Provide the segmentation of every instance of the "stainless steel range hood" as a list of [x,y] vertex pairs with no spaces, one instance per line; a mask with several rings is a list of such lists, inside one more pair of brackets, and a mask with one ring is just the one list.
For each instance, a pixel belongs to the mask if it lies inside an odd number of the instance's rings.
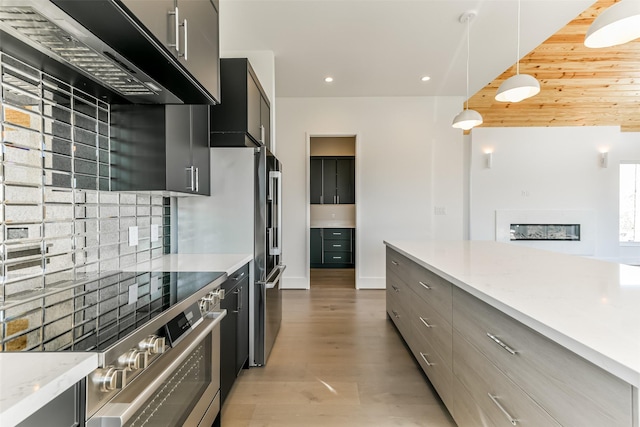
[[72,1],[66,0],[0,0],[0,49],[16,56],[33,66],[72,84],[77,82],[84,90],[110,102],[119,103],[125,100],[132,103],[188,104],[214,104],[218,101],[208,92],[178,63],[177,59],[150,35],[120,2],[112,0]]

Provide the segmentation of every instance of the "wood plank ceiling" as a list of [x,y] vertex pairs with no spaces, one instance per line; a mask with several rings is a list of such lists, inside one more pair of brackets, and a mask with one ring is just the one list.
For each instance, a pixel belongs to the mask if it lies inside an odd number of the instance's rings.
[[501,83],[516,72],[515,64],[469,99],[469,108],[476,110],[483,116],[483,127],[538,127],[561,126],[620,126],[622,131],[640,131],[640,38],[623,45],[609,48],[593,49],[585,47],[583,43],[586,32],[593,21],[602,11],[614,4],[617,0],[598,0],[596,3],[527,55],[520,62],[520,72],[533,75],[540,81],[541,93],[519,103],[503,103],[495,101],[494,96]]

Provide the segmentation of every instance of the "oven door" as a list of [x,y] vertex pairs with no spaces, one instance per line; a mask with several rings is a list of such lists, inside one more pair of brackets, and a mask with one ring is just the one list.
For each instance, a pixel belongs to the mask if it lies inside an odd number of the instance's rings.
[[148,426],[160,427],[189,426],[211,426],[220,409],[219,392],[220,323],[226,314],[226,309],[209,317],[205,317],[198,327],[187,335],[176,347],[169,350],[104,406],[92,417],[87,420],[87,427],[125,427]]

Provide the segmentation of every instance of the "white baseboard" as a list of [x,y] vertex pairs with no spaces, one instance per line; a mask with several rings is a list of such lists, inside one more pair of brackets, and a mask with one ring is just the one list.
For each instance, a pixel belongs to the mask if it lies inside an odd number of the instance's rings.
[[305,277],[288,277],[284,276],[282,280],[280,288],[283,289],[310,289],[309,278]]
[[386,289],[386,281],[384,277],[359,277],[357,280],[357,289]]

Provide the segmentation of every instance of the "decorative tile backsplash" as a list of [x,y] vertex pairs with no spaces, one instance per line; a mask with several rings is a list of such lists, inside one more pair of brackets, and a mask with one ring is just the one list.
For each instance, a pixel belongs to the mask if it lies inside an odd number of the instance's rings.
[[[87,318],[85,310],[100,310],[96,302],[83,296],[110,289],[118,296],[117,284],[128,279],[117,277],[121,268],[162,256],[169,244],[169,200],[158,195],[110,192],[109,142],[110,106],[5,54],[0,53],[0,76],[2,87],[2,98],[0,103],[2,146],[0,161],[0,306],[0,350],[31,348],[45,343],[50,348],[72,341],[71,337],[57,336]],[[138,245],[128,246],[128,232],[130,227],[138,227]],[[152,227],[159,227],[159,239],[151,241]],[[129,277],[143,288],[146,282]],[[113,277],[108,284],[103,277]]]

